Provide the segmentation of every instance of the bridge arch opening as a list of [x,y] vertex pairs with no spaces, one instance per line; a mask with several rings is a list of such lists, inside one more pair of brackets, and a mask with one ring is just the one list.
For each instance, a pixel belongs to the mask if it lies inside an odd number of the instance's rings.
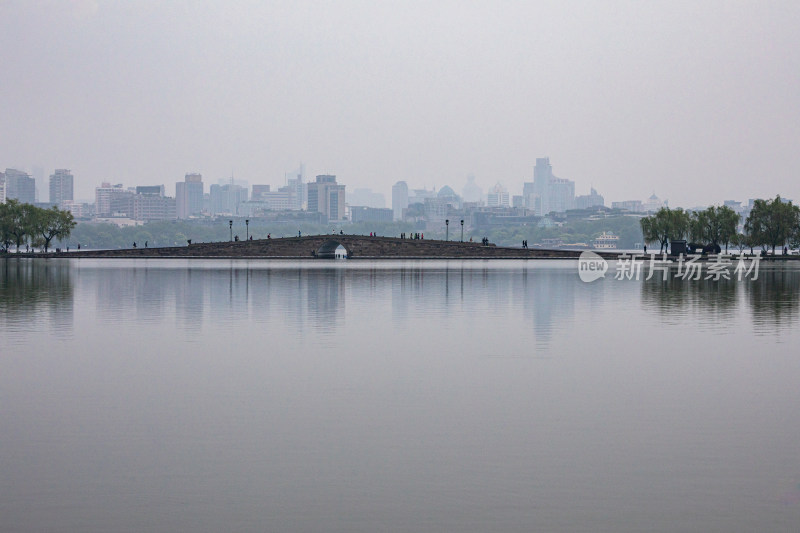
[[315,257],[326,259],[345,259],[352,255],[348,248],[336,240],[329,240],[325,242],[316,250]]

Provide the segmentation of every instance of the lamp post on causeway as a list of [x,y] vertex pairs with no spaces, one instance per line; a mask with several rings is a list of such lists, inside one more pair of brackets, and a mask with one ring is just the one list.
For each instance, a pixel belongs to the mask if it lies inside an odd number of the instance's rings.
[[463,236],[464,228],[464,220],[462,219],[460,220],[461,228],[461,241],[463,244],[464,240],[464,234]]
[[447,219],[445,220],[446,226],[446,241],[449,241],[449,219]]
[[230,241],[233,241],[232,230],[232,226],[233,222],[234,221],[230,220],[229,221],[230,237]]
[[246,240],[249,240],[249,219],[247,219],[245,220],[246,224]]

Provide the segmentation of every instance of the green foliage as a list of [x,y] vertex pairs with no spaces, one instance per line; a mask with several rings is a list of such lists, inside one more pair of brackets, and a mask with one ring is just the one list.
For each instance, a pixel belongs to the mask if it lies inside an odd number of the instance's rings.
[[[620,237],[618,247],[625,249],[632,249],[636,243],[642,243],[642,235],[639,225],[639,218],[627,216],[617,216],[608,218],[572,220],[559,227],[540,227],[536,225],[495,227],[487,231],[476,230],[465,234],[465,241],[472,237],[474,241],[479,241],[484,236],[488,237],[489,241],[500,246],[520,246],[523,240],[527,240],[530,245],[540,243],[545,239],[561,239],[565,244],[582,243],[589,244],[604,232],[612,232]],[[451,239],[455,236],[451,230]]]
[[690,223],[690,218],[688,213],[679,208],[672,210],[663,206],[653,215],[641,219],[640,222],[644,242],[648,243],[652,243],[656,242],[660,244],[660,251],[666,249],[670,241],[683,238],[688,234]]
[[67,211],[62,211],[55,207],[48,209],[39,208],[29,204],[21,204],[16,200],[12,199],[0,205],[0,241],[2,241],[2,249],[6,252],[12,243],[16,244],[18,253],[22,244],[29,242],[35,246],[44,246],[46,251],[54,238],[63,239],[68,237],[75,224],[72,214]]
[[726,251],[729,243],[737,234],[737,228],[741,217],[734,210],[727,206],[711,206],[704,210],[695,212],[691,215],[690,232],[692,240],[699,243],[710,244],[717,246],[725,245]]
[[31,233],[36,239],[40,238],[46,253],[48,249],[51,241],[55,238],[62,240],[68,238],[72,230],[76,225],[72,214],[68,211],[63,211],[54,206],[50,209],[46,209],[34,208],[31,231]]
[[792,204],[792,202],[783,202],[779,195],[774,200],[755,200],[753,207],[745,223],[745,230],[752,240],[752,246],[771,247],[773,254],[776,246],[784,246],[789,240],[795,243],[800,240],[797,235],[800,230],[800,207]]

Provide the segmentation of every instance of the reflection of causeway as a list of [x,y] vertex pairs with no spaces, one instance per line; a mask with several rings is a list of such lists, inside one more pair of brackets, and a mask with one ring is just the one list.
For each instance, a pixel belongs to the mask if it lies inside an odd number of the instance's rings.
[[[436,268],[412,266],[390,271],[383,275],[391,276],[393,320],[401,324],[421,312],[434,312],[446,313],[462,309],[466,314],[505,315],[508,307],[531,324],[535,342],[539,345],[546,345],[550,343],[554,334],[568,326],[575,312],[575,289],[580,282],[572,269],[544,267],[530,269],[528,264],[506,268],[491,268],[485,265],[479,267],[459,265]],[[587,285],[587,290],[593,294],[600,292]]]
[[576,287],[580,287],[581,301],[591,305],[593,300],[604,295],[600,285],[581,284],[572,268],[557,268],[541,265],[534,268],[527,264],[499,268],[479,263],[444,263],[440,266],[405,264],[390,267],[364,268],[321,266],[279,267],[231,261],[202,268],[164,268],[160,265],[132,268],[95,269],[90,275],[84,268],[81,275],[95,280],[98,306],[107,320],[122,320],[133,306],[140,320],[151,322],[175,317],[177,329],[196,332],[209,320],[218,323],[234,323],[240,319],[252,320],[267,329],[278,327],[298,332],[335,330],[344,323],[347,297],[378,312],[381,302],[386,302],[396,327],[406,327],[416,320],[447,318],[456,313],[472,316],[502,316],[512,309],[512,314],[524,318],[522,335],[532,335],[538,345],[548,345],[556,333],[568,327],[575,312]]
[[82,275],[93,281],[97,292],[97,304],[104,318],[112,321],[123,320],[131,308],[135,308],[138,319],[142,321],[159,321],[175,316],[179,330],[199,331],[206,320],[220,323],[231,323],[243,318],[273,322],[278,317],[287,322],[286,327],[302,329],[308,326],[326,329],[335,326],[343,311],[345,288],[342,271],[334,269],[280,268],[252,268],[249,264],[232,262],[216,264],[211,268],[163,268],[160,264],[152,267],[97,269],[90,273],[84,268]]
[[0,264],[0,318],[4,330],[11,331],[10,322],[22,324],[29,330],[31,325],[42,312],[46,311],[49,319],[48,330],[60,332],[71,331],[74,320],[74,298],[70,262],[65,260],[56,260],[42,261],[12,258],[2,258]]

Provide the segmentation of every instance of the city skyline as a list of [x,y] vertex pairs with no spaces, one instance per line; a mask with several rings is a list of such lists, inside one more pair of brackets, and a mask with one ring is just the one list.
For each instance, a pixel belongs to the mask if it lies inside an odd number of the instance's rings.
[[[554,176],[549,157],[537,157],[532,177],[508,187],[500,181],[485,189],[476,185],[474,173],[464,177],[463,187],[448,182],[440,186],[409,188],[406,180],[400,180],[392,185],[388,195],[375,191],[370,187],[351,187],[344,200],[347,206],[362,206],[387,208],[399,214],[394,197],[397,184],[405,184],[406,203],[411,199],[418,203],[444,189],[455,193],[461,202],[473,202],[489,207],[522,207],[540,216],[551,211],[561,213],[571,209],[584,209],[595,206],[618,208],[633,212],[651,212],[663,207],[699,209],[712,205],[746,204],[758,198],[742,198],[724,194],[713,202],[677,205],[668,198],[659,197],[654,190],[648,197],[636,198],[631,194],[620,199],[608,198],[598,192],[595,186],[590,186],[587,194],[579,194],[585,188],[584,184],[577,188],[574,180]],[[207,201],[213,190],[227,189],[228,184],[241,189],[243,196],[236,200],[225,200],[232,205],[248,201],[264,200],[277,205],[277,210],[301,210],[304,187],[314,182],[314,176],[304,175],[306,165],[301,163],[298,170],[284,173],[284,183],[254,183],[244,179],[225,178],[204,180],[202,174],[194,171],[185,173],[183,180],[172,183],[132,184],[118,183],[112,186],[113,180],[95,184],[90,197],[80,198],[72,196],[73,176],[70,170],[56,168],[46,181],[41,175],[44,169],[34,166],[41,176],[37,179],[24,167],[8,167],[0,175],[0,202],[4,201],[9,188],[7,174],[18,175],[34,182],[37,202],[61,205],[60,201],[53,201],[54,178],[69,176],[68,194],[64,198],[70,205],[97,204],[97,189],[113,187],[125,192],[143,188],[160,188],[162,196],[177,201],[176,212],[178,219],[200,214],[203,190]],[[192,207],[188,207],[184,186],[193,189]],[[781,190],[761,199],[768,199],[778,195],[786,200],[795,201]],[[496,198],[499,186],[506,199],[498,203]],[[51,197],[45,200],[39,193],[49,188]],[[539,165],[545,179],[537,178],[537,169]],[[29,196],[34,194],[34,187],[30,186]],[[23,201],[34,203],[27,195]],[[361,201],[369,195],[372,201]],[[556,196],[559,200],[550,200],[549,196]],[[452,189],[451,185],[458,187],[458,192]],[[246,216],[255,216],[247,211]]]
[[[514,194],[513,184],[531,180],[534,159],[545,155],[558,164],[558,174],[579,184],[575,194],[586,194],[592,186],[609,199],[647,198],[654,190],[673,205],[705,205],[729,198],[798,197],[800,114],[796,101],[800,46],[793,28],[800,15],[797,3],[609,3],[576,6],[566,3],[463,4],[455,2],[364,5],[353,2],[307,5],[249,3],[136,2],[132,4],[86,0],[67,3],[8,2],[0,6],[0,58],[7,78],[0,107],[6,126],[0,133],[0,159],[5,167],[71,168],[75,177],[75,198],[90,198],[94,185],[106,181],[152,185],[177,183],[186,172],[199,172],[213,180],[233,175],[253,183],[273,183],[298,161],[310,161],[308,176],[335,174],[352,188],[371,188],[386,195],[397,180],[428,187],[459,186],[470,173],[485,192],[499,181]],[[37,184],[43,197],[47,184]]]

